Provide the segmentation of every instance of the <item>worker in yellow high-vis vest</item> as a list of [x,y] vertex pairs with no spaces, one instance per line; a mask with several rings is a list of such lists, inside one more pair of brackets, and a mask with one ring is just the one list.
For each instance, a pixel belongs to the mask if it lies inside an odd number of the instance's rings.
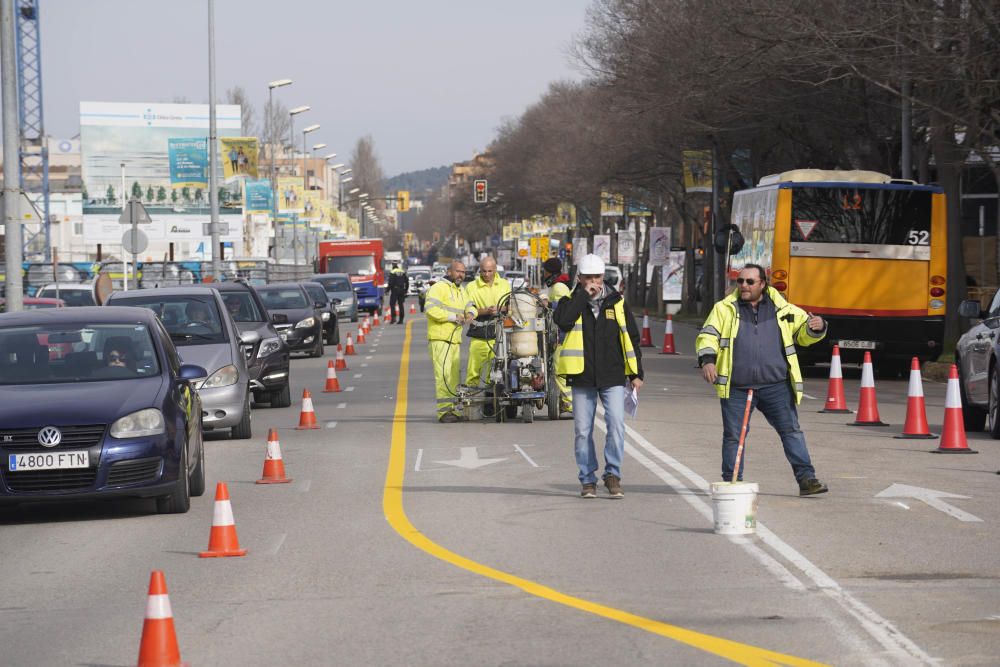
[[[553,309],[557,307],[559,301],[571,295],[571,291],[569,287],[569,277],[562,272],[563,265],[559,258],[551,257],[542,264],[543,281],[548,290],[543,295],[543,301]],[[566,381],[566,377],[555,373],[555,381],[560,393],[560,416],[572,414],[572,391]],[[558,366],[562,347],[561,342],[556,348],[553,354],[553,368]]]
[[464,264],[456,260],[451,263],[445,277],[434,284],[427,292],[424,312],[428,322],[428,347],[434,370],[438,422],[453,423],[460,419],[456,396],[460,380],[460,355],[462,326],[475,318],[477,311],[462,285],[466,270]]
[[477,279],[466,285],[466,292],[476,309],[476,321],[470,325],[467,334],[471,339],[469,347],[469,357],[466,375],[466,386],[478,387],[483,373],[489,373],[489,363],[494,357],[495,332],[488,325],[494,318],[498,310],[500,301],[510,294],[511,286],[508,281],[497,275],[497,264],[494,258],[486,257],[480,261]]

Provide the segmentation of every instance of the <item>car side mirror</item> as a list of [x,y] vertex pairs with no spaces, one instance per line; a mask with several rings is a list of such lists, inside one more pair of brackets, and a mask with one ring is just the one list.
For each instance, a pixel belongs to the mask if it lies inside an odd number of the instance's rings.
[[203,367],[191,364],[185,364],[180,367],[178,375],[178,378],[182,380],[192,381],[197,379],[207,377],[208,373]]
[[960,316],[971,319],[981,319],[987,315],[982,311],[980,302],[977,300],[965,300],[961,302],[958,311]]
[[262,339],[259,333],[255,331],[248,331],[240,334],[240,340],[242,344],[247,345],[253,345],[257,343]]

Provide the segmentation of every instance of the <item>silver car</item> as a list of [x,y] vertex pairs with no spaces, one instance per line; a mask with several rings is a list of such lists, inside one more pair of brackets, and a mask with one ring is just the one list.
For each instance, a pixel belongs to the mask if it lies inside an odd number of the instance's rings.
[[257,344],[260,335],[253,331],[241,334],[226,309],[219,292],[214,288],[199,286],[116,291],[109,296],[106,305],[146,307],[154,311],[163,323],[175,345],[183,363],[201,366],[207,370],[209,376],[192,381],[202,401],[202,423],[205,430],[229,429],[231,439],[247,439],[251,437],[250,379],[242,346]]
[[344,273],[329,273],[327,274],[316,274],[310,277],[309,281],[321,284],[329,297],[336,307],[338,320],[343,320],[349,318],[351,322],[358,322],[358,301],[348,274]]

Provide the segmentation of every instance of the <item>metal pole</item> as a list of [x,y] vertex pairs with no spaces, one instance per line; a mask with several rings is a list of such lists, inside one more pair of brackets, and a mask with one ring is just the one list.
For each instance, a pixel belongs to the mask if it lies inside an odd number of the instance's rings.
[[[132,256],[133,278],[135,289],[139,289],[138,275],[137,250],[137,234],[138,228],[135,214],[136,206],[130,204],[129,209],[129,215],[131,227]],[[127,283],[127,274],[125,283]]]
[[[303,206],[305,201],[305,192],[307,187],[306,176],[306,132],[303,131],[303,153],[302,162],[303,196]],[[299,264],[298,227],[298,223],[296,222],[293,228],[293,250],[294,264],[297,268]]]
[[[711,213],[712,217],[711,232],[711,237],[706,240],[706,245],[714,245],[715,232],[720,226],[719,196],[721,189],[719,185],[719,176],[717,148],[713,138],[712,155],[712,192]],[[719,252],[713,250],[713,290],[714,296],[713,301],[718,301],[723,298],[725,287],[725,279],[722,275],[725,259],[721,257]]]
[[904,179],[912,179],[912,140],[911,136],[912,128],[912,110],[910,98],[912,83],[908,80],[904,80],[902,84],[901,123],[901,177]]
[[273,88],[269,87],[269,99],[266,123],[268,134],[268,138],[270,157],[270,173],[272,200],[272,230],[276,230],[277,220],[277,205],[276,180],[274,127],[273,118]]
[[[129,287],[130,263],[123,246],[122,251],[122,259],[124,271],[123,276],[123,281],[124,291],[128,291]],[[125,196],[126,180],[126,175],[125,171],[126,163],[120,162],[121,182],[121,191],[122,211],[125,212],[127,205],[127,200]]]
[[217,150],[217,131],[215,91],[215,51],[214,28],[214,0],[208,0],[209,71],[209,170],[210,233],[212,257],[212,272],[215,280],[221,280],[222,268],[220,253],[219,210],[217,178],[218,159]]
[[22,250],[22,230],[19,212],[21,192],[20,185],[21,181],[19,147],[18,110],[14,7],[13,0],[0,0],[0,57],[2,66],[2,127],[4,174],[3,185],[3,199],[5,234],[5,295],[7,312],[14,312],[23,310]]

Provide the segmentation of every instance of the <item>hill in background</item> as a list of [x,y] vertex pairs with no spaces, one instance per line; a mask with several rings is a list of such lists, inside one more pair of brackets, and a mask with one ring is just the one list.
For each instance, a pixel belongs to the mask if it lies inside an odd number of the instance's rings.
[[451,170],[451,166],[441,166],[403,173],[386,179],[382,185],[385,192],[394,192],[400,190],[409,190],[413,196],[423,195],[427,189],[436,191],[446,184]]

